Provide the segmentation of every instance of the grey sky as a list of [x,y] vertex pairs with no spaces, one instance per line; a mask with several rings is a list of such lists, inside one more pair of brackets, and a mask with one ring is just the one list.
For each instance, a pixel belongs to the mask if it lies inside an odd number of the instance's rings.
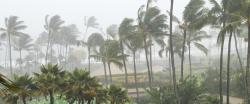
[[[0,18],[0,26],[4,26],[3,25],[4,18],[11,15],[15,15],[20,17],[20,20],[23,20],[28,27],[25,31],[34,37],[37,37],[39,33],[40,33],[44,30],[43,28],[44,22],[44,18],[46,14],[53,15],[57,14],[61,16],[63,20],[65,20],[67,24],[76,24],[82,32],[83,26],[84,16],[95,16],[102,27],[106,27],[111,24],[119,24],[123,18],[127,17],[132,18],[136,18],[136,15],[138,8],[146,3],[146,0],[4,0],[0,5],[1,9],[0,10],[1,15]],[[175,14],[179,17],[181,17],[182,12],[185,6],[189,0],[175,0]],[[162,10],[166,11],[169,7],[169,0],[157,0],[156,6],[157,4]]]

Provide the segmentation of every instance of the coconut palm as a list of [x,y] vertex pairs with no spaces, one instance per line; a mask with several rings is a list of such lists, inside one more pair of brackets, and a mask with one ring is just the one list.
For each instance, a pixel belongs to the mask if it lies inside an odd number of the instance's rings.
[[[132,34],[134,30],[134,26],[132,26],[133,20],[131,19],[125,18],[121,23],[119,27],[119,40],[122,53],[123,56],[124,54],[124,43],[127,39],[128,35],[131,35]],[[125,72],[125,85],[129,84],[128,83],[127,73],[127,69],[125,60],[125,56],[123,59],[123,63]]]
[[7,37],[8,42],[9,54],[9,58],[10,70],[11,74],[13,74],[12,63],[12,55],[11,50],[12,46],[11,42],[13,41],[11,41],[12,37],[16,36],[25,35],[26,35],[25,33],[21,32],[23,30],[27,28],[27,26],[23,24],[24,22],[25,21],[21,21],[17,20],[20,19],[16,16],[11,16],[7,18],[5,18],[5,27],[1,28],[0,27],[0,31],[4,32],[3,33],[2,35],[6,35],[8,38]]
[[69,50],[71,45],[76,45],[77,43],[77,34],[80,33],[76,26],[77,25],[71,24],[72,25],[62,26],[61,28],[58,35],[57,33],[55,37],[61,37],[59,38],[55,38],[55,43],[57,43],[57,44],[65,47],[65,52],[63,57],[61,50],[62,51],[60,48],[59,52],[59,56],[57,57],[62,56],[65,60],[64,59],[65,63],[64,61],[65,65],[64,63],[65,67],[64,65],[65,68],[67,64],[67,57],[69,56],[67,56],[69,52],[67,51]]
[[20,70],[22,70],[22,66],[23,62],[22,57],[22,52],[23,50],[27,50],[27,51],[31,50],[31,49],[33,45],[31,42],[33,40],[28,36],[20,36],[22,37],[13,38],[13,41],[14,45],[13,43],[14,50],[19,51],[19,58],[20,56],[19,60]]
[[[230,15],[229,13],[230,17],[232,15],[237,17],[241,20],[237,21],[238,22],[244,24],[246,24],[248,28],[248,44],[247,53],[247,57],[246,70],[245,77],[244,81],[245,79],[246,91],[245,89],[246,93],[246,103],[249,103],[250,102],[249,95],[249,87],[248,89],[249,84],[248,79],[249,81],[249,69],[250,57],[250,53],[249,55],[250,51],[250,23],[249,25],[250,21],[249,16],[250,16],[249,14],[250,10],[249,8],[250,2],[247,0],[229,0],[232,1],[228,3],[228,8],[230,5]],[[226,1],[228,0],[224,0]]]
[[88,18],[86,16],[84,19],[84,25],[86,28],[85,27],[85,31],[84,35],[87,35],[87,32],[89,28],[98,28],[99,24],[98,25],[96,17],[92,16]]
[[[227,13],[228,7],[228,0],[222,0],[220,4],[217,0],[209,0],[212,5],[212,7],[209,14],[212,16],[210,17],[212,21],[211,20],[212,24],[221,26],[222,24],[222,28],[224,28],[226,24],[227,18],[226,11]],[[220,69],[219,67],[220,71],[220,86],[219,90],[220,96],[220,104],[224,103],[223,102],[223,98],[222,85],[222,78],[223,62],[223,56],[224,46],[225,34],[220,34],[222,35],[218,35],[218,39],[221,41],[220,52]]]
[[153,39],[155,40],[161,38],[163,38],[165,34],[166,36],[165,30],[167,26],[165,23],[166,21],[166,15],[162,14],[161,14],[160,10],[156,7],[146,8],[146,11],[143,10],[143,5],[138,11],[138,22],[139,30],[144,36],[144,48],[146,59],[147,64],[148,72],[150,86],[151,88],[151,83],[153,78],[152,77],[152,70],[151,65],[152,67],[152,61],[149,62],[148,57],[148,51],[149,49],[150,60],[152,60],[152,58],[151,51],[150,51],[152,47],[151,47]]
[[204,45],[201,44],[203,43],[200,43],[202,39],[209,38],[209,37],[205,31],[189,30],[187,34],[188,34],[187,41],[186,39],[187,43],[188,50],[189,56],[189,60],[190,72],[190,76],[192,76],[192,72],[191,61],[191,46],[192,44],[201,51],[206,54],[207,54],[208,50]]
[[35,76],[34,81],[35,79],[35,83],[38,88],[40,93],[44,94],[44,96],[49,96],[50,102],[50,104],[54,104],[54,94],[58,87],[59,86],[62,84],[63,84],[63,78],[65,74],[65,72],[61,70],[58,66],[59,65],[46,64],[48,65],[42,65],[40,71],[41,71],[40,75],[39,73],[34,73]]
[[[177,98],[178,98],[177,91],[178,91],[176,83],[176,74],[175,65],[174,58],[173,43],[173,31],[172,33],[173,29],[172,26],[173,28],[173,12],[174,0],[171,0],[170,5],[170,23],[169,27],[170,25],[169,31],[170,35],[169,33],[169,38],[170,42],[169,40],[170,47],[170,51],[171,65],[172,70],[173,74],[173,83],[174,93],[176,97]],[[178,100],[177,101],[178,103]]]
[[106,62],[108,66],[110,79],[110,82],[112,82],[112,75],[111,68],[111,64],[113,64],[119,67],[120,68],[122,68],[123,65],[121,61],[123,57],[127,57],[125,56],[127,55],[123,56],[120,49],[120,47],[119,42],[115,40],[106,40],[102,46],[100,47],[99,52],[98,51],[95,55],[91,55],[91,57],[95,57],[93,58],[97,59],[101,60],[100,59]]
[[[131,52],[132,52],[134,69],[134,78],[136,89],[137,99],[137,103],[140,103],[138,102],[139,98],[139,93],[138,89],[139,91],[138,86],[137,75],[136,60],[136,52],[137,52],[141,49],[143,48],[143,39],[142,34],[138,33],[137,32],[132,30],[130,34],[134,34],[129,36],[128,37],[128,38],[125,44],[126,44],[126,45]],[[132,25],[131,29],[133,27]]]
[[184,57],[185,50],[184,50],[186,43],[187,31],[189,31],[189,29],[201,29],[207,22],[206,23],[207,18],[207,14],[206,16],[208,10],[207,9],[203,7],[205,3],[203,0],[191,0],[185,8],[184,12],[183,10],[183,15],[182,20],[180,20],[175,16],[173,14],[173,21],[177,23],[178,23],[179,28],[183,30],[183,45],[182,49],[181,64],[181,78],[179,79],[183,80],[183,73],[184,59],[185,55]]
[[[50,18],[49,19],[49,15],[46,15],[45,19],[45,23],[44,27],[46,31],[47,36],[48,34],[47,41],[47,45],[45,59],[45,63],[47,63],[48,59],[48,55],[49,47],[50,47],[52,47],[52,45],[53,35],[54,35],[59,32],[59,31],[61,27],[61,26],[64,22],[59,15],[55,15]],[[52,48],[51,48],[51,52],[52,50]]]

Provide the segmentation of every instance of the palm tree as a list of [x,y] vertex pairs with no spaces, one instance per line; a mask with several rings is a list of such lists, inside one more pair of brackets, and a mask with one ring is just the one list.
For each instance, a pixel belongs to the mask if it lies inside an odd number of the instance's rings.
[[[61,26],[64,22],[59,15],[55,15],[50,18],[49,19],[49,15],[46,15],[45,19],[45,23],[44,27],[48,35],[46,52],[45,59],[45,63],[47,63],[48,59],[48,55],[49,47],[51,47],[53,46],[52,45],[53,35],[54,35],[59,32],[59,31],[61,27]],[[51,49],[52,52],[52,48]]]
[[87,35],[87,32],[89,28],[98,28],[99,24],[97,23],[97,19],[93,16],[92,16],[88,18],[86,16],[84,19],[84,24],[86,28],[85,31],[84,35]]
[[[170,68],[172,68],[173,76],[173,83],[174,93],[176,97],[177,99],[178,97],[177,93],[178,91],[176,83],[176,74],[175,65],[174,58],[173,45],[173,41],[172,34],[173,36],[172,32],[173,28],[172,29],[173,23],[172,25],[173,21],[173,12],[174,0],[171,0],[170,9],[170,27],[169,32],[170,30],[169,38],[170,42],[169,40],[170,47],[170,51],[171,63],[172,67]],[[178,103],[178,100],[177,101]]]
[[100,59],[106,62],[108,66],[110,79],[110,82],[112,82],[112,75],[111,68],[111,64],[113,64],[119,67],[120,68],[122,68],[123,65],[122,62],[120,62],[124,56],[125,58],[126,56],[127,55],[123,56],[120,49],[120,47],[119,42],[115,40],[106,40],[103,45],[99,48],[99,53],[98,51],[95,55],[91,55],[91,57],[95,57],[93,58],[97,59],[101,60]]
[[209,37],[205,31],[189,30],[187,34],[188,34],[187,43],[189,54],[189,60],[190,72],[190,76],[192,76],[192,72],[191,61],[191,44],[192,44],[201,51],[207,55],[208,50],[205,46],[200,43],[199,43],[202,39],[209,38]]
[[151,67],[152,61],[149,62],[148,59],[148,46],[149,48],[149,54],[151,58],[149,59],[152,60],[152,56],[150,53],[152,43],[153,39],[155,40],[161,38],[162,38],[166,35],[165,30],[167,27],[166,23],[165,25],[166,19],[166,15],[162,14],[161,14],[160,10],[156,7],[146,8],[146,11],[143,11],[143,5],[138,11],[138,20],[139,30],[144,36],[144,48],[146,59],[147,64],[148,72],[150,86],[151,88],[152,78],[152,69]]
[[[136,89],[137,99],[137,103],[139,103],[139,93],[137,78],[137,72],[136,63],[136,59],[135,55],[136,57],[136,52],[141,49],[143,48],[143,39],[142,34],[138,33],[138,32],[131,29],[131,33],[129,34],[134,34],[129,36],[128,37],[128,38],[125,44],[126,44],[126,45],[131,52],[132,52],[133,56],[134,72],[134,78]],[[134,27],[132,24],[130,28]],[[131,22],[133,22],[132,20]]]
[[4,36],[5,34],[8,38],[6,39],[8,39],[9,51],[9,57],[10,71],[13,76],[12,61],[12,55],[11,50],[12,46],[11,45],[11,41],[12,37],[20,35],[24,35],[26,34],[20,31],[23,30],[28,27],[24,25],[23,26],[24,21],[19,21],[17,16],[11,16],[7,18],[5,18],[5,26],[4,28],[0,28],[0,31],[2,31]]
[[29,49],[30,51],[33,45],[31,42],[33,40],[28,36],[22,36],[20,37],[14,38],[13,41],[14,45],[13,43],[14,50],[19,51],[19,58],[20,56],[19,60],[20,70],[22,70],[22,63],[23,65],[22,56],[22,52],[23,50],[27,50],[28,51]]
[[[246,97],[245,100],[246,98],[246,103],[249,103],[250,102],[249,95],[249,87],[248,89],[249,84],[248,79],[249,81],[249,70],[250,64],[249,66],[250,60],[250,26],[249,22],[250,24],[250,18],[249,20],[250,14],[249,15],[250,9],[249,8],[250,2],[247,0],[231,0],[231,2],[227,4],[230,4],[230,10],[229,15],[235,16],[241,19],[239,21],[235,21],[243,24],[246,24],[248,28],[248,40],[247,57],[246,67],[245,80],[244,78],[245,82],[245,84],[246,90],[245,88],[246,94],[245,92]],[[224,0],[226,1],[228,0]]]
[[[71,45],[76,45],[77,43],[77,34],[80,33],[77,27],[75,26],[77,25],[72,24],[71,25],[63,26],[61,28],[59,33],[61,34],[56,34],[55,38],[56,37],[60,37],[61,38],[57,38],[55,39],[56,43],[65,47],[64,59],[65,63],[64,65],[65,65],[64,67],[66,68],[67,67],[66,64],[67,66],[68,48],[69,50]],[[60,49],[59,56],[63,56],[61,51]]]
[[207,18],[206,13],[207,9],[203,8],[203,5],[206,3],[202,0],[191,0],[185,8],[184,12],[183,13],[182,21],[180,21],[177,17],[173,15],[173,21],[177,23],[178,23],[179,28],[183,30],[183,43],[181,59],[181,78],[179,79],[183,80],[183,76],[184,58],[185,48],[187,35],[187,31],[189,31],[191,29],[201,29],[207,23],[205,22]]
[[[122,54],[124,57],[124,46],[123,46],[125,41],[127,40],[128,35],[131,35],[134,30],[134,26],[132,26],[133,20],[131,19],[125,18],[121,23],[119,27],[119,40],[122,53]],[[128,77],[127,73],[127,69],[125,60],[125,56],[124,58],[123,56],[123,62],[125,73],[125,85],[128,85],[128,80],[127,76]]]
[[31,99],[32,95],[32,92],[35,88],[36,90],[36,87],[33,82],[32,78],[27,74],[19,76],[18,75],[14,75],[14,81],[13,81],[16,86],[20,88],[20,89],[17,93],[17,94],[21,100],[22,100],[23,104],[27,104],[27,101],[26,100],[29,96]]
[[111,104],[126,104],[124,103],[129,102],[129,98],[128,98],[126,90],[124,90],[121,88],[114,85],[110,85],[108,89],[108,91],[109,99],[107,100],[109,100]]
[[[222,0],[221,3],[219,3],[215,0],[209,0],[210,2],[213,6],[211,9],[209,14],[213,16],[211,16],[212,24],[213,24],[221,26],[222,24],[222,28],[224,28],[226,24],[227,18],[226,14],[228,7],[228,0]],[[220,51],[220,69],[219,67],[220,71],[220,86],[219,90],[220,98],[220,104],[224,103],[223,102],[222,80],[223,63],[223,56],[224,46],[225,34],[222,34],[218,36],[218,38],[221,42]]]
[[42,65],[40,71],[41,71],[40,75],[39,73],[34,73],[35,77],[35,83],[39,90],[39,92],[44,94],[44,96],[49,96],[50,102],[50,104],[54,104],[54,94],[58,87],[59,86],[64,82],[63,78],[65,74],[66,73],[59,68],[58,69],[58,65],[46,64],[48,65]]
[[94,100],[95,97],[97,97],[97,91],[101,86],[98,82],[96,78],[94,77],[90,77],[90,73],[80,69],[76,69],[71,73],[69,73],[69,76],[68,83],[64,89],[63,89],[66,95],[66,97],[71,103],[72,104],[76,101],[74,100],[78,100],[78,103],[84,103],[84,99],[85,100],[90,104],[91,101]]

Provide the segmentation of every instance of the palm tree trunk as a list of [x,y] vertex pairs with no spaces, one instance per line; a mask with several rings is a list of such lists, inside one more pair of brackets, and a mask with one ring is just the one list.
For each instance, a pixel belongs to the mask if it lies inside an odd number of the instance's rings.
[[138,88],[137,75],[136,62],[135,55],[135,51],[133,52],[133,56],[134,70],[134,77],[136,89],[136,93],[137,97],[136,100],[138,104],[139,102],[139,93]]
[[26,104],[26,98],[24,97],[22,97],[22,100],[23,104]]
[[[247,99],[247,104],[250,103],[249,94],[249,90],[248,85],[249,87],[248,83],[248,79],[249,75],[248,77],[249,71],[250,57],[250,26],[249,22],[250,24],[250,20],[249,18],[247,22],[248,24],[248,43],[247,54],[247,58],[246,71],[245,76],[246,90],[246,99],[247,97],[246,101]],[[250,14],[248,14],[248,18],[250,15]]]
[[244,74],[244,73],[242,61],[240,56],[240,52],[239,52],[237,38],[235,34],[232,36],[234,36],[235,46],[235,50],[236,48],[237,55],[240,65],[241,69],[243,72],[242,74]]
[[[170,76],[170,85],[172,85],[173,84],[173,80],[172,80],[172,67],[171,67],[171,57],[170,57],[170,52],[169,52],[169,58],[168,58],[169,59],[169,76]],[[167,51],[166,51],[167,52]],[[167,53],[166,54],[167,54]]]
[[171,0],[170,11],[170,35],[169,37],[170,43],[169,42],[170,46],[171,62],[173,75],[173,81],[174,93],[176,97],[178,100],[177,99],[177,104],[179,104],[179,101],[177,93],[178,92],[177,89],[178,91],[177,86],[176,78],[175,63],[174,58],[173,45],[172,34],[173,36],[172,32],[173,28],[173,23],[172,25],[173,21],[173,12],[174,0]]
[[8,46],[6,44],[5,56],[5,69],[7,69],[7,62],[8,50]]
[[50,38],[51,32],[49,30],[48,36],[47,45],[45,57],[45,64],[48,64],[48,54],[50,42]]
[[[219,76],[220,74],[219,78],[220,76],[219,81],[219,87],[220,85],[219,89],[220,99],[220,104],[223,104],[223,92],[222,85],[223,87],[222,82],[222,78],[223,64],[223,57],[224,47],[224,43],[225,37],[223,33],[222,35],[221,45],[220,60],[220,72]],[[223,29],[225,26],[225,21],[223,24]]]
[[11,46],[11,36],[10,35],[12,34],[8,33],[8,35],[7,33],[8,37],[9,51],[9,60],[10,66],[9,64],[10,68],[10,72],[12,76],[13,74],[12,63],[12,59]]
[[19,52],[20,60],[19,66],[20,64],[20,70],[22,70],[22,50],[20,48]]
[[183,72],[184,68],[183,70],[184,66],[184,62],[185,58],[184,60],[185,55],[184,57],[185,50],[186,38],[186,29],[184,29],[184,32],[183,37],[184,35],[183,42],[182,46],[183,44],[182,49],[181,62],[181,81],[183,81],[184,77],[183,76]]
[[149,47],[149,51],[150,59],[150,65],[151,77],[152,83],[154,80],[153,70],[152,67],[153,69],[152,62],[152,41],[150,41],[151,43]]
[[90,47],[88,45],[88,70],[90,74]]
[[191,47],[189,42],[188,45],[189,50],[188,48],[189,52],[189,64],[190,74],[190,78],[192,75],[192,68],[191,64],[192,66],[191,57]]
[[226,98],[227,96],[226,104],[227,104],[231,103],[229,101],[229,97],[230,83],[230,62],[231,50],[231,46],[232,34],[233,34],[231,30],[230,32],[229,40],[228,47],[228,54],[227,67],[227,94]]
[[107,84],[108,83],[107,76],[106,64],[104,60],[102,60],[104,69],[105,79],[105,84]]
[[112,76],[110,64],[112,63],[108,62],[109,73],[110,79],[111,84],[112,82]]
[[127,90],[128,80],[127,68],[125,59],[124,55],[125,57],[124,50],[123,43],[121,39],[118,41],[120,41],[120,45],[122,52],[123,58],[122,59],[125,73],[125,87]]
[[54,100],[53,91],[51,90],[49,90],[50,102],[50,104],[54,104]]
[[150,67],[148,57],[148,53],[146,39],[146,35],[145,33],[143,37],[144,47],[145,55],[146,59],[146,63],[148,70],[148,76],[149,84],[150,90],[152,88],[152,84],[151,75]]

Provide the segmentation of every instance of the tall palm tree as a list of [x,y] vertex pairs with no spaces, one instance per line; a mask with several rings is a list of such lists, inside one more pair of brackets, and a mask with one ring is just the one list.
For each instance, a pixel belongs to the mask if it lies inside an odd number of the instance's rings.
[[13,76],[12,62],[12,58],[11,47],[12,49],[11,41],[12,37],[20,35],[24,35],[26,34],[20,31],[23,30],[27,28],[27,26],[23,24],[25,22],[23,21],[19,21],[17,16],[11,16],[7,18],[5,18],[5,26],[4,28],[0,28],[0,31],[2,31],[4,36],[5,34],[8,38],[7,37],[8,43],[9,53],[9,57],[10,71]]
[[87,35],[87,32],[89,28],[98,28],[99,24],[98,25],[96,17],[92,16],[88,18],[86,16],[84,19],[84,24],[86,28],[85,31],[84,35]]
[[248,28],[247,31],[248,29],[248,42],[247,55],[246,70],[245,77],[244,81],[245,79],[246,90],[245,88],[246,94],[246,103],[249,103],[250,102],[249,95],[249,87],[248,89],[249,83],[249,70],[250,64],[249,66],[250,60],[250,26],[249,22],[250,24],[250,18],[249,20],[250,15],[250,11],[249,7],[250,9],[250,4],[249,0],[231,0],[230,7],[230,15],[237,16],[239,19],[240,17],[239,23],[246,24]]
[[[59,37],[61,38],[57,38],[55,39],[56,43],[65,47],[64,60],[65,66],[64,66],[66,69],[68,53],[68,48],[69,50],[71,45],[76,45],[77,43],[77,34],[80,33],[77,27],[75,26],[77,25],[71,24],[72,25],[62,26],[61,28],[58,35],[57,33],[55,37]],[[63,56],[61,50],[59,53],[59,56]]]
[[[221,26],[221,24],[223,29],[225,27],[227,18],[226,13],[228,8],[227,3],[228,0],[222,0],[219,4],[217,0],[209,0],[210,2],[213,6],[210,11],[210,15],[213,15],[211,16],[212,24],[213,24]],[[219,90],[220,98],[220,104],[224,103],[223,102],[222,80],[223,64],[223,58],[224,46],[225,34],[222,34],[218,36],[218,38],[221,42],[220,51],[220,69],[219,67],[220,71],[220,86]]]
[[102,35],[98,33],[95,33],[91,34],[92,35],[88,38],[87,42],[88,52],[89,58],[88,56],[89,66],[89,73],[90,71],[90,57],[91,53],[90,55],[91,51],[91,47],[93,51],[96,51],[98,47],[99,48],[103,43],[104,45],[104,39]]
[[205,3],[203,0],[191,0],[185,8],[185,11],[184,9],[183,14],[182,21],[180,21],[177,17],[173,15],[173,21],[177,23],[178,23],[179,28],[183,30],[183,43],[181,59],[181,78],[179,79],[183,80],[183,76],[184,60],[184,55],[185,51],[184,49],[186,44],[187,32],[191,29],[201,29],[206,23],[207,18],[206,13],[207,9],[203,7]]
[[[143,48],[143,38],[142,34],[141,34],[136,31],[134,31],[132,30],[130,34],[135,34],[133,35],[128,36],[128,38],[125,44],[126,44],[126,45],[131,52],[132,52],[134,69],[134,78],[136,89],[137,99],[137,103],[139,103],[139,91],[138,86],[137,82],[138,84],[137,77],[137,72],[136,63],[136,59],[135,55],[136,57],[136,52]],[[134,27],[133,25],[131,28]]]
[[124,56],[122,55],[120,47],[119,42],[115,40],[106,40],[103,45],[99,48],[99,52],[94,55],[92,55],[90,56],[96,58],[94,59],[99,59],[100,61],[100,59],[106,62],[108,66],[110,79],[110,82],[112,82],[112,75],[111,68],[111,64],[113,64],[119,67],[120,68],[124,67],[123,66],[122,62],[120,61],[124,58],[122,57],[126,57],[126,55]]
[[23,50],[27,50],[28,51],[29,49],[30,51],[33,45],[31,42],[33,40],[28,36],[22,36],[20,37],[14,38],[13,41],[14,45],[13,43],[14,50],[19,51],[19,58],[20,56],[19,60],[20,70],[22,69],[23,60],[22,59],[22,52]]
[[151,67],[151,61],[148,60],[148,56],[149,54],[151,58],[152,57],[150,53],[148,53],[148,49],[150,52],[150,48],[152,44],[153,39],[156,40],[160,38],[162,38],[166,35],[166,31],[167,25],[165,24],[166,20],[166,15],[162,14],[161,14],[160,10],[156,7],[146,8],[146,11],[143,10],[143,5],[138,11],[138,22],[139,30],[144,36],[144,48],[146,59],[147,66],[148,70],[149,82],[151,88],[152,78],[152,71],[153,71]]
[[173,12],[174,0],[171,0],[170,9],[170,26],[169,33],[170,31],[169,37],[170,51],[171,63],[172,67],[170,68],[172,68],[173,76],[173,83],[174,93],[176,97],[177,99],[178,97],[177,93],[178,91],[176,81],[176,75],[175,64],[174,59],[173,44],[173,38],[172,37],[173,33],[172,35],[173,27],[172,29],[173,25]]
[[[122,53],[123,56],[124,54],[124,46],[123,46],[126,41],[128,37],[129,34],[130,36],[133,32],[135,28],[133,27],[135,26],[132,26],[133,21],[132,19],[124,18],[119,27],[119,40]],[[125,57],[123,58],[123,62],[125,73],[125,85],[128,85],[127,70],[125,59]]]
[[192,76],[192,72],[191,61],[191,46],[192,44],[201,51],[207,55],[208,50],[205,46],[200,43],[199,43],[202,39],[209,38],[209,37],[205,31],[189,30],[187,34],[188,34],[188,37],[186,41],[187,41],[188,50],[189,56],[189,60],[190,72],[190,76]]
[[[46,52],[45,59],[45,63],[48,63],[48,55],[49,47],[52,47],[52,45],[53,35],[54,35],[59,32],[59,31],[61,27],[61,26],[64,22],[59,15],[55,15],[50,18],[49,19],[49,15],[46,15],[45,19],[45,23],[44,27],[48,35]],[[52,48],[51,49],[52,52]]]

